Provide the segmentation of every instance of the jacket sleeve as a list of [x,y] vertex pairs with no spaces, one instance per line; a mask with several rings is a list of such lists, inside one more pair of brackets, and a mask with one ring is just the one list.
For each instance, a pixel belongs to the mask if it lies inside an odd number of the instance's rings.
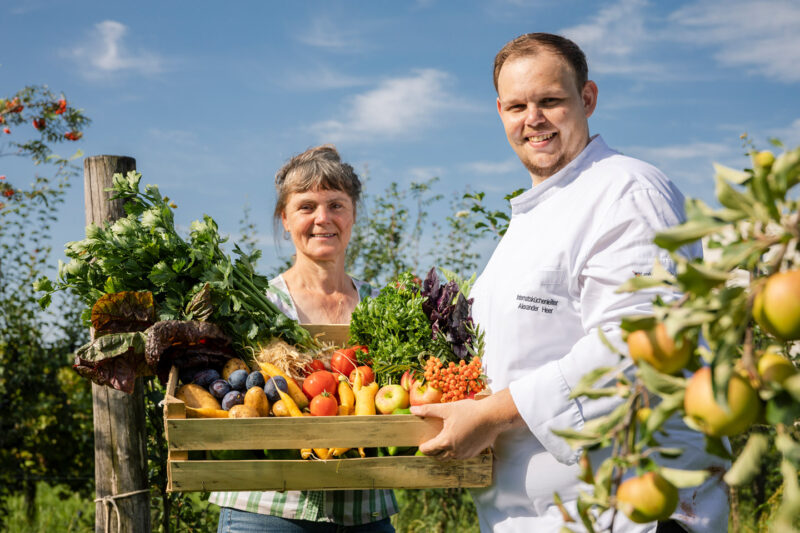
[[[585,374],[597,367],[622,365],[622,369],[630,369],[632,362],[626,357],[623,363],[601,340],[597,330],[602,330],[606,337],[623,352],[628,353],[621,339],[620,321],[625,316],[647,314],[652,310],[651,302],[657,293],[667,300],[676,297],[675,293],[658,289],[628,293],[616,293],[618,286],[635,275],[648,275],[657,257],[668,270],[674,271],[674,266],[668,254],[653,244],[654,233],[682,221],[682,208],[658,192],[650,189],[640,189],[627,193],[612,204],[579,254],[576,269],[575,289],[578,293],[581,318],[585,334],[576,341],[569,352],[510,383],[509,388],[516,406],[529,429],[541,443],[558,461],[569,464],[576,462],[580,452],[572,449],[565,441],[551,432],[555,429],[582,429],[584,421],[609,413],[623,400],[617,397],[589,400],[583,398],[569,399],[569,393]],[[686,252],[699,254],[699,245]]]

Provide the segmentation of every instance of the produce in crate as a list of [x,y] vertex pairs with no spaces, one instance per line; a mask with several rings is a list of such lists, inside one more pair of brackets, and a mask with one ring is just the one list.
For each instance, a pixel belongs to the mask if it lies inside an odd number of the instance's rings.
[[398,384],[389,384],[382,387],[377,391],[375,401],[377,411],[383,414],[392,414],[398,409],[406,409],[409,405],[409,392]]
[[269,401],[274,402],[280,401],[280,396],[278,389],[284,392],[288,392],[288,385],[285,379],[281,376],[275,376],[269,378],[265,384],[264,389]]
[[[467,397],[485,388],[485,376],[481,374],[480,358],[483,348],[483,336],[470,316],[471,304],[468,294],[474,278],[466,281],[460,280],[455,274],[445,271],[447,281],[443,284],[439,279],[436,269],[432,268],[422,283],[410,273],[401,274],[397,280],[383,288],[377,298],[360,301],[353,314],[350,327],[351,342],[365,344],[369,349],[368,355],[359,355],[361,360],[370,359],[377,382],[381,385],[400,383],[417,402],[453,401]],[[435,364],[446,365],[445,371],[426,372]],[[449,372],[450,364],[456,369]],[[424,380],[437,382],[426,384]],[[412,381],[418,382],[412,387]]]
[[176,397],[182,401],[188,406],[194,408],[201,408],[222,409],[220,402],[205,389],[196,384],[187,384],[182,386],[176,393]]
[[[122,200],[127,216],[116,221],[87,227],[87,239],[67,243],[65,253],[70,260],[68,264],[60,264],[56,283],[44,277],[36,282],[36,289],[45,293],[39,301],[46,308],[54,291],[70,289],[88,306],[82,316],[87,325],[91,324],[93,306],[105,295],[120,293],[150,293],[156,320],[210,322],[220,326],[237,351],[244,354],[255,352],[275,337],[313,351],[320,344],[296,322],[289,319],[266,297],[267,278],[254,272],[253,262],[261,253],[257,251],[248,255],[234,244],[235,260],[223,252],[221,246],[224,242],[213,219],[208,216],[192,223],[189,239],[182,237],[175,228],[173,209],[168,199],[162,196],[156,186],[149,185],[140,190],[141,173],[130,172],[126,175],[117,174],[113,176],[112,200]],[[120,358],[118,351],[108,357],[96,346],[76,365],[87,368],[85,376],[127,392],[132,391],[132,378],[145,372],[130,354]],[[172,361],[148,361],[148,365],[164,382]],[[136,314],[129,314],[124,320],[136,324],[136,330],[144,329],[151,321],[149,317],[142,321]],[[107,320],[105,325],[116,327],[116,320]],[[103,313],[96,313],[96,320],[105,319]]]

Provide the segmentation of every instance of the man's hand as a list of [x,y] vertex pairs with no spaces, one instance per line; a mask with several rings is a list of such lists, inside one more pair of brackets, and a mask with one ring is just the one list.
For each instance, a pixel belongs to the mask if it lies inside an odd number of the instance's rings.
[[463,400],[455,402],[432,404],[411,407],[411,414],[427,417],[435,417],[443,419],[443,430],[435,437],[419,446],[421,453],[445,460],[466,459],[476,456],[493,444],[497,436],[502,432],[525,424],[519,414],[508,389],[505,389],[482,400]]

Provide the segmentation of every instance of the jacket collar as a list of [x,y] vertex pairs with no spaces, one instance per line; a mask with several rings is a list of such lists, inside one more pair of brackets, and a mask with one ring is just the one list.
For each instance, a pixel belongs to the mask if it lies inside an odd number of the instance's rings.
[[510,202],[513,216],[527,212],[571,183],[587,168],[595,162],[605,158],[616,153],[607,146],[600,135],[594,135],[588,144],[575,158],[559,171],[542,182],[514,198]]

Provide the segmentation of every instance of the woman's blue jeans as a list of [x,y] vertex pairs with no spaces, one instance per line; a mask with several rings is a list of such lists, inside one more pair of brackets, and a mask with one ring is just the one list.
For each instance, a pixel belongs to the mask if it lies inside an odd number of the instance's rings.
[[345,526],[329,522],[319,522],[290,519],[274,516],[248,512],[230,508],[223,507],[220,514],[217,533],[353,533],[394,533],[395,529],[388,518],[378,521],[356,526]]

